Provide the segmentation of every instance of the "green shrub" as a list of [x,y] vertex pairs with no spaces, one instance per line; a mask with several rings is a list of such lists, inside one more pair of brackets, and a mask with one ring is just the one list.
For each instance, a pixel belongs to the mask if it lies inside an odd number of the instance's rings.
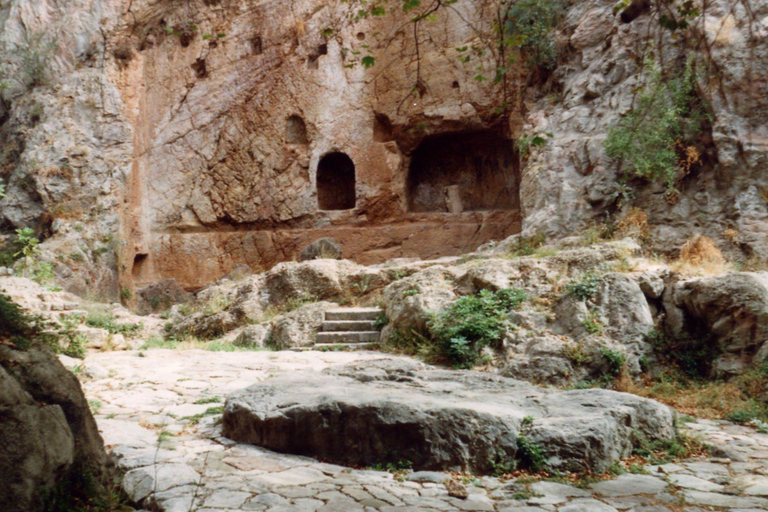
[[575,297],[581,300],[587,300],[594,297],[602,278],[594,271],[590,270],[581,275],[578,279],[572,279],[565,287],[566,293]]
[[699,161],[699,155],[694,143],[701,135],[702,123],[707,117],[705,105],[698,95],[694,70],[690,61],[681,73],[671,78],[665,77],[653,62],[648,65],[652,69],[650,81],[638,98],[637,105],[611,129],[604,143],[606,153],[609,157],[621,160],[626,166],[625,171],[628,175],[651,181],[662,181],[669,192],[674,192],[678,171],[688,172],[691,166]]
[[522,290],[510,288],[492,292],[484,289],[480,294],[462,297],[445,309],[433,316],[428,325],[429,329],[440,348],[451,364],[459,368],[469,368],[476,364],[484,347],[496,345],[502,338],[505,332],[507,316],[510,310],[520,307],[526,296]]
[[541,446],[535,443],[530,442],[524,435],[519,435],[517,439],[517,446],[518,450],[517,455],[520,467],[534,471],[539,471],[545,468],[547,465],[546,459],[543,454]]
[[565,13],[565,2],[561,0],[519,0],[510,6],[505,25],[505,37],[504,41],[506,45],[519,48],[526,65],[530,68],[541,67],[547,69],[551,69],[555,67],[557,60],[557,53],[552,36],[553,30],[563,18]]
[[59,317],[59,321],[62,327],[59,330],[59,339],[57,345],[57,351],[67,356],[82,359],[85,357],[86,353],[87,340],[84,335],[77,331],[77,327],[82,321],[82,317],[78,315],[63,315]]
[[605,348],[602,351],[603,358],[607,361],[609,367],[608,372],[612,377],[618,377],[621,373],[626,362],[626,355],[620,352]]
[[539,231],[528,237],[520,236],[518,237],[511,249],[510,256],[515,257],[527,256],[535,254],[544,244],[546,241],[546,236],[543,232]]
[[374,323],[374,330],[380,331],[390,322],[384,311],[381,311],[377,316]]
[[107,330],[111,334],[121,334],[127,337],[136,336],[144,327],[142,323],[116,323],[113,313],[109,310],[103,307],[94,307],[89,309],[88,313],[85,319],[85,324],[91,327],[99,328]]

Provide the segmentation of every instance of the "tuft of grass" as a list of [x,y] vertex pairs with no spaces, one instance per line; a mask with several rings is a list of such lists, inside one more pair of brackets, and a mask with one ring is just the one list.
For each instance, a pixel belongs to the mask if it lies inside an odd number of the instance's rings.
[[173,433],[166,430],[161,430],[158,435],[158,443],[162,443],[168,440],[172,437],[176,436],[177,435]]
[[99,413],[100,410],[102,406],[102,402],[100,400],[96,399],[89,399],[88,402],[90,408],[94,415]]
[[716,245],[713,240],[705,236],[696,236],[687,240],[681,249],[679,257],[672,265],[673,270],[683,274],[696,275],[718,275],[734,269],[732,265],[728,263],[722,253]]
[[650,236],[650,227],[648,221],[648,216],[646,212],[636,206],[628,209],[616,223],[616,227],[614,237],[617,238],[631,237],[643,242],[649,240]]
[[590,355],[585,351],[583,345],[575,343],[567,345],[563,348],[563,354],[572,364],[577,365],[584,365],[590,363],[592,359]]
[[196,415],[188,416],[181,418],[183,420],[187,420],[192,425],[197,425],[203,418],[223,414],[224,406],[217,406],[211,407],[202,413]]
[[650,440],[642,433],[635,431],[633,434],[633,455],[642,459],[651,464],[660,464],[707,454],[707,447],[700,439],[680,433],[673,439],[669,440]]
[[586,330],[589,334],[597,335],[601,335],[603,331],[604,327],[601,321],[599,313],[595,311],[590,311],[587,315],[582,322],[582,325]]
[[603,357],[608,364],[608,373],[615,378],[619,377],[625,369],[626,361],[626,356],[624,353],[609,349],[603,348],[601,352]]
[[678,369],[669,369],[659,377],[652,379],[646,377],[639,382],[630,382],[624,391],[644,397],[651,398],[668,405],[684,414],[703,418],[724,419],[741,424],[750,424],[753,420],[768,421],[768,406],[761,401],[760,397],[768,384],[768,365],[752,368],[739,375],[726,380],[707,381],[700,379],[693,379]]
[[218,397],[205,397],[197,400],[193,403],[199,405],[203,404],[216,403],[220,403],[222,398]]
[[226,310],[231,306],[232,300],[228,297],[222,296],[216,295],[218,296],[211,297],[204,305],[202,309],[203,314],[207,316],[211,316]]
[[167,338],[156,336],[152,336],[142,344],[139,348],[139,350],[145,350],[153,348],[170,349],[177,348],[178,342],[177,340],[171,338]]
[[722,264],[725,260],[721,251],[718,249],[713,240],[705,236],[696,236],[687,240],[680,251],[679,261],[694,265],[699,265],[707,263]]
[[192,336],[178,337],[166,335],[165,337],[153,336],[140,346],[138,350],[145,350],[155,348],[164,349],[187,350],[205,350],[215,352],[265,351],[270,349],[260,347],[246,347],[235,345],[229,342],[225,342],[220,340],[202,340]]
[[546,241],[546,236],[543,232],[539,231],[529,237],[519,236],[510,251],[509,256],[514,258],[518,257],[534,255],[539,250],[543,247]]
[[95,306],[88,309],[88,312],[85,318],[85,324],[91,327],[100,328],[106,330],[111,334],[121,334],[127,337],[133,337],[143,330],[144,326],[142,323],[117,323],[111,310],[101,306]]

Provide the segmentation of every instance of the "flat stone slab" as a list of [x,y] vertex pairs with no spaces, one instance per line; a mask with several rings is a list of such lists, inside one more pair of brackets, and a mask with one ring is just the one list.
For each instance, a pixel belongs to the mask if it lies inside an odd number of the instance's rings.
[[601,494],[607,496],[628,496],[642,494],[655,494],[661,492],[667,487],[667,483],[663,480],[654,476],[638,474],[622,474],[614,480],[609,480],[593,484],[591,488]]
[[669,408],[654,401],[623,393],[597,389],[565,391],[541,388],[517,380],[471,371],[458,372],[427,367],[419,363],[383,359],[328,368],[322,372],[303,371],[277,377],[232,394],[227,399],[223,420],[223,433],[228,438],[281,452],[313,456],[336,463],[367,466],[379,463],[409,461],[416,470],[463,470],[480,474],[492,472],[500,464],[525,463],[529,454],[520,449],[520,441],[539,446],[550,467],[557,470],[602,472],[616,460],[631,453],[633,432],[640,431],[650,439],[670,439],[674,436],[673,413]]
[[679,487],[701,491],[710,492],[718,492],[723,490],[724,486],[691,475],[681,474],[674,474],[669,477],[669,482]]
[[157,493],[188,484],[196,484],[199,480],[199,474],[192,468],[185,464],[163,464],[165,465],[149,466],[129,471],[123,476],[123,486],[129,496],[133,501],[138,502],[153,493]]

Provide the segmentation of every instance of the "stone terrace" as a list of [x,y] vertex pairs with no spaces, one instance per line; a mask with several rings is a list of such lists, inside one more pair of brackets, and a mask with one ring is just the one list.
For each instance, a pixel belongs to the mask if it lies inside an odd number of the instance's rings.
[[447,510],[529,512],[699,512],[705,510],[768,511],[768,435],[722,421],[697,420],[686,427],[714,445],[719,458],[697,459],[647,468],[648,474],[628,474],[592,485],[589,490],[548,482],[533,483],[525,494],[518,484],[486,476],[466,483],[467,498],[452,497],[443,482],[445,474],[428,472],[414,473],[400,483],[388,472],[345,468],[304,457],[274,453],[257,447],[237,444],[221,436],[220,410],[227,393],[291,372],[383,357],[371,352],[337,353],[172,351],[155,349],[142,352],[90,353],[79,372],[109,450],[119,459],[119,466],[128,471],[123,485],[134,499],[167,512],[208,512],[237,510],[350,512],[361,511],[442,511]]

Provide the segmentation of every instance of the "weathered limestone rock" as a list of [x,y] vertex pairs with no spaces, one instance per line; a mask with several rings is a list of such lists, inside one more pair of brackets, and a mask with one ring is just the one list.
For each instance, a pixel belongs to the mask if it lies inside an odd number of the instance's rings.
[[[615,214],[621,165],[607,158],[602,143],[609,130],[632,106],[649,77],[638,55],[659,48],[658,62],[680,63],[700,57],[718,71],[717,95],[703,82],[700,88],[713,119],[696,147],[705,163],[681,177],[680,197],[671,206],[658,183],[638,184],[633,201],[649,214],[652,246],[670,254],[691,234],[707,233],[732,255],[744,250],[762,260],[768,257],[768,204],[765,200],[765,85],[753,79],[765,73],[765,63],[752,57],[766,53],[768,43],[757,23],[768,13],[762,3],[749,7],[716,0],[690,25],[689,35],[707,43],[705,56],[689,50],[684,37],[672,38],[653,16],[641,16],[626,25],[612,11],[613,1],[593,0],[569,3],[553,36],[556,47],[565,47],[546,84],[559,92],[542,91],[535,74],[519,65],[511,71],[529,86],[520,91],[503,90],[494,80],[474,81],[478,73],[488,77],[499,67],[490,51],[464,67],[453,50],[492,37],[498,0],[472,0],[439,12],[416,39],[399,31],[411,16],[399,12],[352,21],[349,2],[332,0],[320,6],[309,0],[264,3],[244,13],[234,0],[155,3],[147,0],[96,0],[86,8],[79,2],[9,0],[0,7],[0,51],[5,57],[2,80],[8,86],[0,99],[0,136],[6,149],[0,159],[8,191],[0,201],[4,226],[34,226],[52,235],[43,245],[43,256],[69,290],[116,298],[121,290],[174,278],[186,291],[203,287],[241,264],[260,271],[290,259],[319,237],[335,237],[347,257],[366,264],[399,257],[457,255],[520,231],[562,237]],[[508,109],[504,131],[519,137],[547,133],[547,142],[513,164],[499,207],[471,209],[476,196],[487,200],[498,192],[481,183],[463,190],[453,182],[414,191],[411,166],[428,141],[454,141],[471,132],[493,140],[504,100],[521,93]],[[345,154],[354,164],[354,208],[331,211],[320,209],[320,163],[331,153]],[[37,50],[43,56],[42,76],[31,77],[24,58]],[[411,199],[426,194],[435,211],[415,211]],[[471,167],[478,151],[447,146]],[[366,72],[355,50],[377,57],[377,67]],[[501,138],[501,154],[511,153],[514,141]],[[226,44],[206,36],[226,33]],[[162,30],[193,26],[197,30]]]
[[285,304],[289,299],[300,300],[331,300],[341,298],[345,293],[344,279],[348,276],[362,271],[362,267],[346,260],[325,260],[306,261],[299,264],[289,263],[282,263],[277,265],[264,276],[264,299],[273,304]]
[[152,493],[160,493],[175,487],[190,484],[196,484],[200,478],[199,474],[191,467],[185,464],[170,463],[153,467],[149,466],[135,469],[126,473],[123,478],[123,487],[133,502],[140,502]]
[[74,440],[61,407],[55,404],[41,405],[34,400],[5,369],[0,368],[0,433],[4,441],[0,456],[0,495],[9,512],[25,512],[43,509],[39,499],[41,490],[54,488],[70,468],[74,460]]
[[212,314],[207,314],[203,312],[197,312],[174,324],[171,330],[171,334],[182,337],[187,336],[193,336],[205,339],[216,338],[222,336],[231,330],[241,325],[234,315],[228,311],[220,311]]
[[315,343],[315,335],[325,319],[325,311],[337,307],[338,304],[330,302],[319,302],[305,305],[284,315],[275,322],[268,342],[273,348],[281,349],[310,346]]
[[640,372],[639,360],[652,354],[653,350],[645,338],[654,328],[654,321],[646,298],[637,282],[629,276],[617,273],[609,273],[604,276],[595,298],[596,310],[602,319],[602,323],[606,326],[605,334],[617,344],[622,346],[629,357],[627,359],[628,369],[632,375]]
[[45,489],[51,489],[87,471],[96,479],[101,475],[106,461],[103,442],[78,381],[47,349],[35,346],[26,351],[19,351],[7,346],[0,346],[0,434],[4,440],[0,455],[0,495],[8,512],[25,512],[42,511],[41,499]]
[[715,277],[690,279],[678,283],[674,292],[674,299],[678,307],[682,308],[685,314],[685,328],[691,332],[712,334],[716,343],[720,346],[724,353],[716,364],[726,373],[737,373],[747,366],[753,364],[756,358],[761,361],[768,357],[768,278],[768,272],[738,272]]
[[453,290],[454,286],[452,282],[456,275],[452,270],[441,266],[435,266],[406,278],[396,281],[384,289],[382,300],[386,304],[385,313],[389,322],[382,332],[382,339],[386,340],[397,333],[408,336],[414,331],[421,333],[427,332],[427,323],[432,313],[454,301],[457,297]]
[[137,304],[136,309],[139,314],[145,314],[165,310],[169,308],[173,305],[183,303],[189,300],[190,296],[184,289],[179,286],[175,279],[170,278],[150,285],[137,290]]
[[258,347],[265,347],[270,337],[271,331],[269,324],[259,324],[245,327],[237,336],[233,342],[233,345],[251,348]]
[[305,261],[317,259],[342,259],[342,249],[338,242],[332,238],[322,238],[313,242],[302,250],[299,257],[299,261]]
[[631,450],[633,434],[640,432],[654,439],[671,439],[674,435],[672,410],[658,403],[626,394],[603,390],[560,391],[538,388],[522,382],[481,373],[439,370],[401,361],[373,362],[331,368],[323,373],[303,372],[277,378],[230,395],[226,403],[223,424],[226,437],[283,452],[311,455],[343,463],[368,465],[379,462],[410,460],[416,469],[433,470],[455,469],[483,473],[491,472],[495,463],[508,463],[524,457],[519,448],[521,438],[538,445],[552,469],[602,471]]

